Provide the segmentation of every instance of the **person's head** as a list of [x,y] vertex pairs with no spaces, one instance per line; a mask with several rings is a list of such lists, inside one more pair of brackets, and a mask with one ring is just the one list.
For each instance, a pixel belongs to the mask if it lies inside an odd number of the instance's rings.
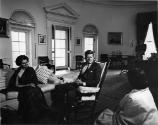
[[28,67],[29,58],[28,57],[24,55],[21,55],[17,57],[15,63],[16,61],[16,65],[21,67],[24,68]]
[[144,89],[149,86],[148,85],[146,74],[147,73],[143,72],[145,71],[139,68],[132,68],[134,69],[130,69],[127,74],[128,76],[128,80],[131,85],[134,89],[139,89],[137,90],[142,89]]
[[92,63],[94,60],[94,52],[91,50],[87,50],[85,53],[85,58],[87,63]]
[[147,47],[146,44],[141,44],[143,43],[139,44],[138,44],[135,49],[137,57],[143,58],[142,57],[145,53]]

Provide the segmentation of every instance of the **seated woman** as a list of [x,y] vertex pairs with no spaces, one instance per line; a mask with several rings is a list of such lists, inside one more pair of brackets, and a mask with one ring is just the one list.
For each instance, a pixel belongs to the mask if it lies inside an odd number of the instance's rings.
[[158,123],[158,112],[152,95],[148,87],[148,84],[146,80],[145,72],[139,68],[135,68],[135,69],[128,71],[128,79],[133,89],[130,93],[126,94],[120,102],[120,104],[116,111],[114,112],[109,109],[105,109],[98,117],[95,121],[94,125],[157,125]]
[[7,88],[7,91],[18,91],[18,100],[19,102],[18,113],[20,117],[23,121],[30,122],[36,121],[39,116],[48,113],[48,109],[49,109],[47,105],[43,94],[41,90],[37,85],[37,77],[35,72],[33,68],[28,66],[29,59],[28,57],[24,55],[21,55],[16,58],[16,64],[19,66],[15,71],[9,82],[9,84]]

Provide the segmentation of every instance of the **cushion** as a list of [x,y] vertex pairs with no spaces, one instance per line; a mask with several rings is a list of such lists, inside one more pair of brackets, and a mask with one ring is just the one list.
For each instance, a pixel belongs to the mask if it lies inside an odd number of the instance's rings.
[[0,93],[0,103],[6,101],[6,97],[5,94]]
[[78,90],[79,88],[79,92],[84,93],[95,93],[99,91],[101,89],[98,87],[89,87],[79,86]]
[[64,82],[57,77],[57,76],[52,73],[49,77],[48,79],[48,83],[51,84],[56,84],[54,85],[62,84]]
[[66,74],[65,73],[62,77],[64,81],[64,83],[71,83],[75,82],[78,77],[79,73],[80,72],[75,72],[71,71],[70,73]]
[[6,75],[6,86],[8,86],[9,81],[13,74],[14,74],[15,70],[11,69],[8,69],[8,71]]
[[36,71],[35,69],[37,77],[39,81],[45,84],[47,84],[48,79],[51,73],[52,75],[53,71],[49,69],[42,66],[38,66],[38,68],[36,68]]
[[6,95],[8,100],[11,99],[16,99],[18,96],[18,92],[16,91],[11,91],[6,94],[8,95]]
[[6,85],[6,78],[5,77],[1,77],[0,80],[0,90],[3,89],[5,89]]

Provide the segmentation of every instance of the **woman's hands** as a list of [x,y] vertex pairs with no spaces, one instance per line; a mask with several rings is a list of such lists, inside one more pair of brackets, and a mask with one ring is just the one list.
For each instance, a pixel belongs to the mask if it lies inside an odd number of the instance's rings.
[[34,83],[29,83],[31,84],[21,85],[17,85],[18,88],[19,86],[19,88],[28,86],[32,87],[36,87]]

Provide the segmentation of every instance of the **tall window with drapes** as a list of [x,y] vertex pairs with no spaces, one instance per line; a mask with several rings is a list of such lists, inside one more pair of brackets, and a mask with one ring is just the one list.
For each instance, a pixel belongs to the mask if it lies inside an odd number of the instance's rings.
[[156,11],[154,12],[138,13],[137,18],[137,22],[136,20],[137,24],[137,44],[142,44],[146,41],[145,40],[147,33],[149,24],[152,23],[153,27],[153,34],[156,47],[157,49],[158,47],[158,30],[157,32],[158,28],[158,25],[157,20],[158,22],[157,18],[158,20],[158,12]]

